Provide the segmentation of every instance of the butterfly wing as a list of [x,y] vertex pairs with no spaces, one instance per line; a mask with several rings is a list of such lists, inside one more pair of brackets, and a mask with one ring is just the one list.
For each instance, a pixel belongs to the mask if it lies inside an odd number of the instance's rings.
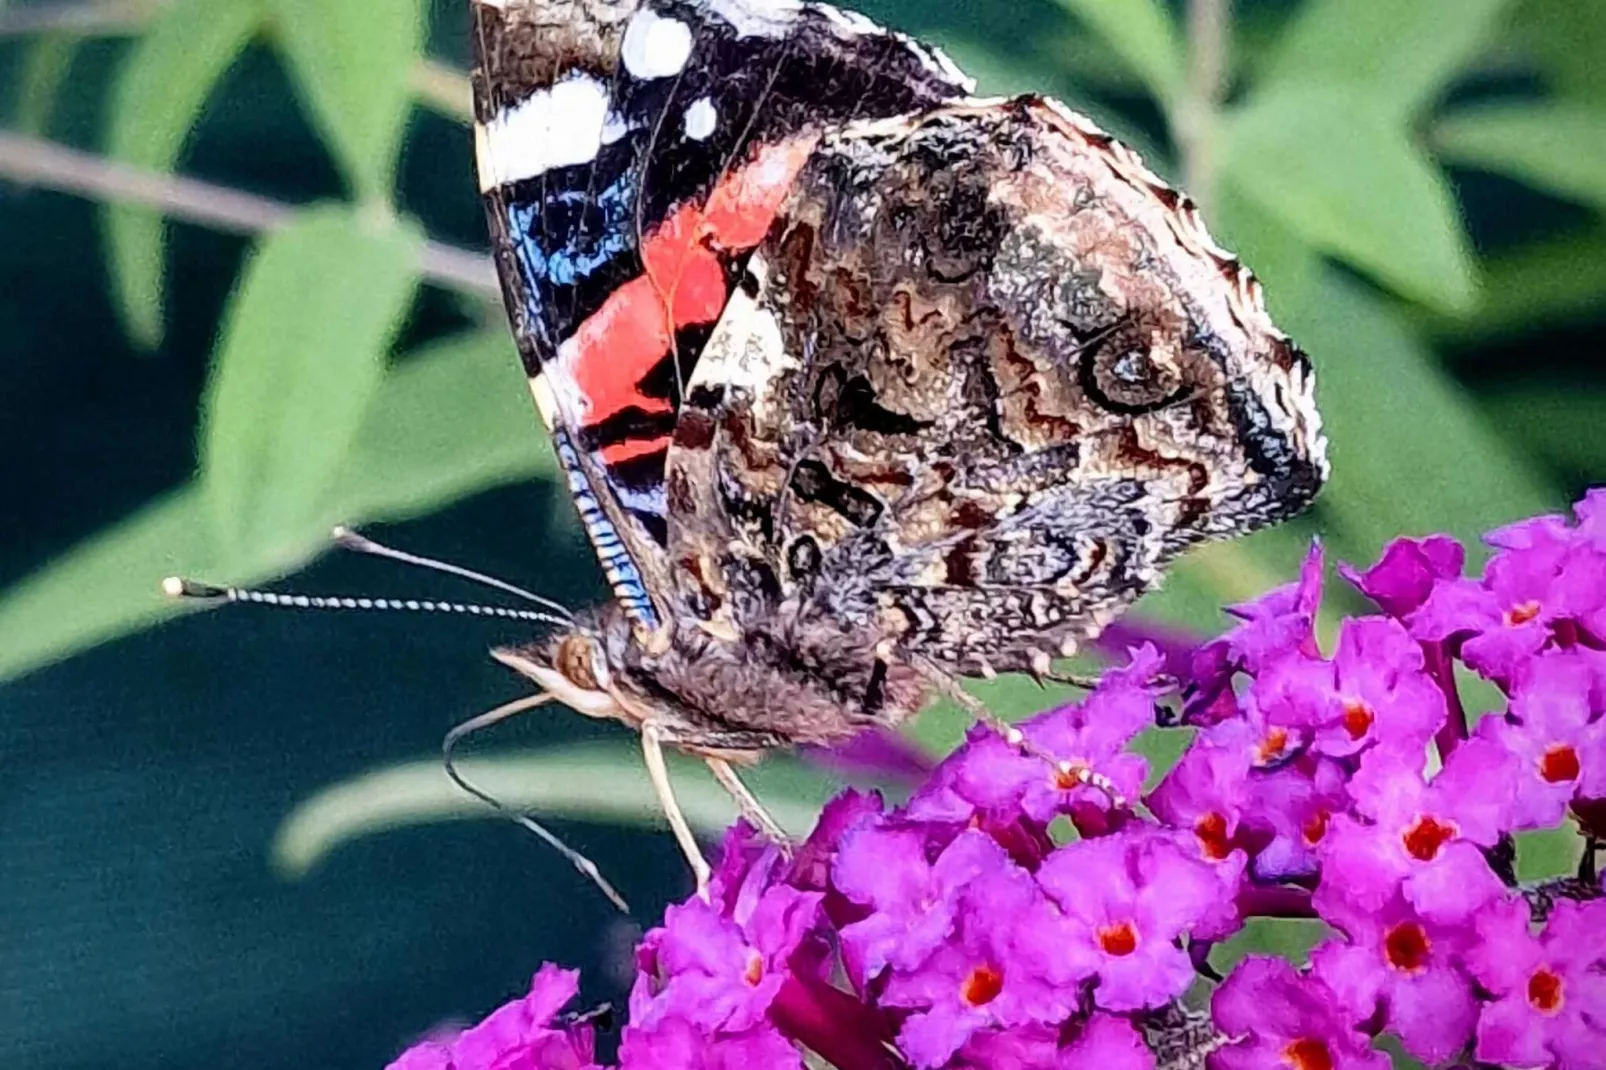
[[1165,563],[1196,542],[1251,531],[1299,511],[1318,489],[1327,471],[1309,361],[1270,323],[1251,275],[1209,239],[1189,203],[1089,122],[1046,100],[945,105],[904,121],[845,128],[825,138],[796,180],[697,366],[669,458],[670,531],[684,599],[730,633],[772,632],[776,616],[804,622],[791,630],[880,635],[885,649],[921,655],[957,672],[1039,669],[1046,657],[1068,653],[1158,580]]
[[473,13],[475,135],[479,179],[506,306],[537,406],[552,433],[583,521],[620,604],[648,632],[660,627],[669,572],[665,461],[687,383],[746,266],[823,132],[854,120],[901,114],[965,95],[970,84],[941,54],[825,5],[735,0],[474,0]]

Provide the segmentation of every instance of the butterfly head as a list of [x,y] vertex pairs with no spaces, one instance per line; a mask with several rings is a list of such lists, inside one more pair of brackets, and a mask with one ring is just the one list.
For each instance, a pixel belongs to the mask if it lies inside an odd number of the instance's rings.
[[626,616],[612,607],[601,614],[576,623],[573,627],[527,644],[493,649],[493,657],[528,678],[565,705],[587,716],[633,722],[641,720],[649,704],[637,688],[631,686],[632,674],[627,664],[628,649],[636,643]]

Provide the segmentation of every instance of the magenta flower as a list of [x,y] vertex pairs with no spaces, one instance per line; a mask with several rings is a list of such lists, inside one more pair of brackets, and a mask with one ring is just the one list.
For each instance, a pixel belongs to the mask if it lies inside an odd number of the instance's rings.
[[1335,814],[1345,811],[1350,804],[1344,768],[1335,760],[1308,754],[1272,772],[1257,774],[1252,781],[1253,805],[1246,818],[1249,824],[1269,830],[1269,838],[1259,846],[1251,861],[1256,879],[1270,882],[1308,877],[1317,871],[1319,850],[1324,842]]
[[861,984],[877,977],[887,965],[914,970],[951,936],[958,917],[961,893],[983,874],[1010,864],[1006,853],[993,839],[976,830],[959,835],[932,863],[928,863],[928,835],[921,829],[878,826],[857,829],[844,836],[833,873],[833,884],[848,900],[870,908],[869,916],[841,927],[841,940],[853,978]]
[[1411,634],[1429,643],[1459,639],[1461,655],[1468,665],[1498,683],[1513,680],[1527,658],[1552,645],[1571,645],[1584,635],[1599,639],[1599,625],[1606,616],[1606,551],[1587,537],[1577,537],[1562,517],[1548,516],[1525,521],[1488,534],[1485,541],[1500,551],[1491,559],[1481,580],[1463,579],[1440,581],[1425,604],[1411,616]]
[[[1031,876],[994,847],[993,864],[974,874],[959,894],[952,938],[931,952],[917,967],[891,969],[881,999],[884,1005],[912,1010],[898,1034],[898,1047],[918,1067],[940,1067],[978,1031],[1063,1022],[1079,1005],[1078,982],[1092,973],[1090,956],[1078,955],[1078,946]],[[979,832],[960,837],[986,839]]]
[[1014,747],[984,727],[970,733],[966,746],[942,763],[930,783],[913,797],[907,812],[914,820],[966,822],[979,812],[1008,820],[1021,813],[1043,826],[1060,814],[1075,814],[1081,806],[1100,811],[1110,808],[1110,797],[1077,777],[1076,770],[1094,770],[1110,781],[1125,800],[1137,796],[1149,769],[1144,758],[1125,749],[1135,735],[1153,725],[1156,694],[1151,683],[1163,667],[1163,659],[1154,645],[1146,645],[1132,652],[1128,666],[1107,672],[1084,702],[1063,706],[1017,725],[1033,746],[1070,766],[1068,771]]
[[1060,1051],[1055,1070],[1078,1070],[1095,1066],[1101,1070],[1155,1070],[1156,1060],[1140,1034],[1128,1019],[1108,1014],[1095,1013],[1082,1026],[1075,1038]]
[[[1313,548],[1296,583],[1234,610],[1242,623],[1225,636],[1172,657],[1188,672],[1182,719],[1193,739],[1160,784],[1138,801],[1147,766],[1128,746],[1155,719],[1157,652],[1145,646],[1082,701],[1022,723],[1026,748],[981,725],[897,808],[855,791],[838,796],[790,859],[743,823],[728,831],[707,895],[672,907],[637,948],[637,974],[616,1070],[801,1070],[805,1064],[842,1070],[1143,1070],[1210,1063],[1212,1070],[1385,1070],[1374,1039],[1436,1066],[1596,1070],[1606,1049],[1606,899],[1597,870],[1606,806],[1606,492],[1593,492],[1576,506],[1577,525],[1545,516],[1489,535],[1497,554],[1483,577],[1463,577],[1461,546],[1442,536],[1394,542],[1370,570],[1344,572],[1390,616],[1344,620],[1333,657],[1322,658],[1312,631],[1321,592],[1321,549]],[[575,974],[544,966],[527,994],[467,1030],[415,1044],[392,1070],[597,1070],[591,1024],[560,1015],[576,989]],[[1319,918],[1335,930],[1305,968],[1253,957],[1231,970],[1213,997],[1213,1029],[1177,1013],[1215,943],[1252,917]],[[1510,871],[1511,832],[1556,826],[1570,810],[1584,836],[1576,873],[1520,889]],[[1457,687],[1457,660],[1476,666],[1505,694],[1506,709],[1470,726]],[[1530,932],[1529,900],[1551,913],[1542,933]],[[1086,787],[1084,770],[1116,785],[1110,793]]]
[[1477,848],[1492,846],[1511,824],[1514,760],[1506,749],[1479,739],[1456,750],[1430,784],[1421,777],[1421,757],[1391,750],[1377,750],[1369,754],[1348,786],[1357,816],[1335,815],[1320,856],[1325,874],[1316,894],[1316,906],[1325,918],[1342,918],[1352,911],[1374,911],[1400,891],[1415,908],[1437,920],[1462,920],[1505,890]]
[[789,974],[788,961],[817,922],[821,894],[769,882],[778,859],[773,849],[747,874],[727,913],[696,897],[667,909],[663,926],[646,934],[636,953],[640,972],[630,998],[631,1022],[649,1028],[663,1018],[678,1017],[704,1030],[740,1033],[759,1025]]
[[1390,1060],[1382,1053],[1371,1049],[1370,1040],[1342,1010],[1333,991],[1315,974],[1298,971],[1284,959],[1255,956],[1246,959],[1212,995],[1211,1011],[1218,1030],[1236,1040],[1210,1056],[1210,1070],[1388,1070]]
[[1404,619],[1426,602],[1438,581],[1460,578],[1466,553],[1460,543],[1445,536],[1431,536],[1421,540],[1401,538],[1389,544],[1378,562],[1365,572],[1358,572],[1351,566],[1341,563],[1338,567],[1339,573],[1370,598],[1391,617]]
[[1192,980],[1194,970],[1185,952],[1176,945],[1177,939],[1217,915],[1232,899],[1215,870],[1167,839],[1140,833],[1124,833],[1100,839],[1078,841],[1055,851],[1038,873],[1038,881],[1062,910],[1069,927],[1070,950],[1082,971],[1097,973],[1094,1003],[1109,1011],[1126,1011],[1159,1006],[1181,994]]
[[[633,1025],[625,1029],[621,1041],[619,1070],[804,1070],[800,1051],[773,1026],[762,1024],[743,1032],[714,1035],[684,1018],[672,1015],[658,1019],[649,1027]],[[528,1070],[545,1070],[544,1064],[535,1063]]]
[[1397,621],[1380,616],[1345,620],[1333,661],[1297,655],[1283,658],[1262,672],[1254,684],[1255,703],[1269,723],[1297,727],[1308,735],[1316,751],[1339,758],[1379,745],[1421,751],[1448,715],[1444,694],[1424,669],[1423,650]]
[[1226,612],[1244,622],[1227,634],[1194,650],[1182,711],[1188,724],[1210,725],[1239,713],[1231,686],[1234,675],[1244,671],[1255,673],[1287,654],[1297,652],[1317,656],[1313,625],[1320,605],[1324,556],[1320,544],[1313,542],[1296,583],[1280,587],[1253,601],[1228,608]]
[[1463,927],[1437,925],[1416,911],[1401,897],[1397,897],[1371,913],[1352,912],[1341,919],[1330,918],[1350,937],[1348,941],[1336,940],[1323,944],[1312,953],[1311,962],[1316,975],[1328,986],[1350,1021],[1365,1022],[1381,1012],[1385,1027],[1396,1034],[1409,1052],[1428,1063],[1440,1062],[1460,1050],[1471,1036],[1477,1012],[1471,983],[1457,964],[1471,933]]
[[1493,740],[1516,756],[1516,770],[1513,827],[1517,829],[1543,828],[1558,824],[1575,795],[1590,798],[1606,797],[1606,656],[1593,651],[1579,650],[1552,653],[1530,660],[1512,696],[1510,713],[1506,717],[1490,716],[1479,722],[1477,736]]
[[1468,970],[1496,998],[1483,1008],[1477,1024],[1477,1056],[1481,1061],[1511,1066],[1552,1066],[1559,1070],[1591,1070],[1602,1065],[1602,1053],[1606,1051],[1606,901],[1557,903],[1546,927],[1537,938],[1530,933],[1528,904],[1514,897],[1479,917],[1476,928],[1481,941],[1466,953]]
[[1255,763],[1255,749],[1250,739],[1258,735],[1240,719],[1223,723],[1200,732],[1178,762],[1145,800],[1155,815],[1172,828],[1191,830],[1201,858],[1211,861],[1224,861],[1236,850],[1244,848],[1247,830],[1240,827],[1246,810],[1253,805],[1256,789],[1249,777]]
[[564,970],[547,963],[534,977],[528,994],[499,1008],[478,1024],[449,1039],[425,1039],[390,1064],[390,1070],[584,1070],[595,1067],[593,1029],[588,1025],[553,1024],[557,1017],[578,992],[578,971]]

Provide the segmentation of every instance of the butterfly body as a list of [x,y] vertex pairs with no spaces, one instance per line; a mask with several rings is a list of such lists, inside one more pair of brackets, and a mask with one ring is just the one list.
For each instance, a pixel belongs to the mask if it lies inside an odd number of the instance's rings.
[[941,54],[825,5],[737,0],[481,0],[475,6],[479,170],[509,313],[535,396],[616,599],[573,631],[498,654],[584,713],[619,718],[693,752],[730,758],[795,743],[831,743],[908,718],[925,702],[933,675],[1033,671],[1074,650],[1159,579],[1166,564],[1191,545],[1272,524],[1306,506],[1326,476],[1310,363],[1267,318],[1254,278],[1208,237],[1190,205],[1088,121],[1041,97],[983,102]]

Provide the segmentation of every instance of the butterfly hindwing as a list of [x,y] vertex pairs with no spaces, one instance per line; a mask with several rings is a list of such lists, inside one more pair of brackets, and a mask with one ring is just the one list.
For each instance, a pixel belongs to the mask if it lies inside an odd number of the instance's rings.
[[1195,543],[1264,526],[1301,509],[1320,485],[1326,468],[1308,361],[1268,320],[1254,280],[1202,230],[1189,204],[1099,130],[1049,101],[1029,99],[941,106],[906,120],[844,128],[822,139],[745,273],[747,290],[715,331],[678,422],[668,481],[673,556],[687,604],[741,635],[786,612],[815,620],[818,628],[873,634],[899,655],[921,655],[956,672],[1033,669],[1075,647],[1159,579],[1164,564]]

